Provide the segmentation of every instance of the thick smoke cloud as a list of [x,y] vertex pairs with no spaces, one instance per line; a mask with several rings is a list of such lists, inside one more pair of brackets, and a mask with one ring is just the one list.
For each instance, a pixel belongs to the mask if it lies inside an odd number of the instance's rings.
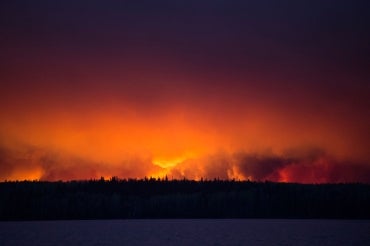
[[64,155],[55,151],[29,146],[19,146],[15,149],[4,147],[0,147],[0,180],[46,180],[50,181],[63,180],[72,180],[95,179],[102,177],[108,178],[114,176],[125,178],[141,178],[161,171],[161,168],[152,164],[150,160],[135,158],[128,159],[117,164],[111,163],[99,162],[92,160],[88,160],[80,157]]
[[340,160],[317,148],[289,150],[279,154],[273,153],[249,153],[245,152],[231,153],[220,153],[186,160],[172,167],[164,168],[155,165],[150,158],[127,158],[117,164],[100,162],[72,156],[65,156],[58,152],[30,146],[19,146],[11,148],[2,146],[0,150],[0,180],[33,179],[54,181],[59,180],[92,179],[96,179],[102,176],[108,178],[114,176],[125,178],[164,177],[166,174],[169,179],[180,179],[184,178],[197,180],[204,179],[220,179],[225,180],[229,179],[262,181],[266,180],[280,182],[319,183],[358,182],[370,183],[370,168],[369,163],[361,162],[356,162],[352,160]]
[[198,160],[185,161],[172,169],[169,173],[176,178],[184,178],[201,179],[199,178],[212,179],[216,178],[223,179],[236,179],[262,181],[266,180],[280,182],[317,183],[360,182],[370,183],[370,168],[368,163],[351,161],[352,160],[339,160],[329,155],[320,149],[315,148],[307,150],[290,150],[280,155],[271,153],[250,153],[242,152],[231,154],[220,154]]
[[370,182],[370,167],[365,163],[361,163],[345,160],[338,160],[322,152],[313,152],[308,155],[298,156],[289,156],[279,155],[271,156],[243,155],[239,158],[240,162],[237,162],[239,169],[245,176],[249,176],[256,180],[265,180],[291,182],[309,183],[344,182]]

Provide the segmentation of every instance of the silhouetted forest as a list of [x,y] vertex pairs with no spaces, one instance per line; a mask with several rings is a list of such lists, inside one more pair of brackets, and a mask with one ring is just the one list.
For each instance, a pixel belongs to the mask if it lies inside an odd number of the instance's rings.
[[148,179],[138,180],[121,180],[115,177],[108,180],[73,181],[67,182],[44,182],[38,181],[4,182],[0,183],[0,220],[47,220],[70,219],[102,219],[125,218],[320,218],[353,219],[370,219],[370,184],[302,184],[284,183],[211,180],[213,181],[167,180]]

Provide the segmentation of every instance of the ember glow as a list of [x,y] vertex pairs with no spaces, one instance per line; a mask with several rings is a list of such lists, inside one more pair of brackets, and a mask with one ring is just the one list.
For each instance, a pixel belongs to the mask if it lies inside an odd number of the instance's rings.
[[369,41],[370,19],[361,1],[338,4],[333,1],[305,1],[291,5],[266,1],[269,5],[245,3],[241,1],[188,1],[181,3],[162,1],[138,3],[134,1],[94,3],[44,1],[39,5],[21,2],[1,3],[1,28],[3,32],[1,40],[0,101],[0,180],[59,180],[86,179],[116,176],[123,178],[164,177],[170,178],[264,180],[291,182],[370,182],[370,104]]

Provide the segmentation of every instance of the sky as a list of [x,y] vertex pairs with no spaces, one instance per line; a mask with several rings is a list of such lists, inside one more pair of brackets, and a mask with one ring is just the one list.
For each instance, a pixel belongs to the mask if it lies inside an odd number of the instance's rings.
[[165,177],[176,179],[227,179],[309,183],[370,182],[370,28],[369,1],[314,0],[290,1],[183,0],[133,1],[54,1],[50,0],[30,1],[13,0],[0,2],[0,180],[66,180],[106,178],[116,176],[123,178]]

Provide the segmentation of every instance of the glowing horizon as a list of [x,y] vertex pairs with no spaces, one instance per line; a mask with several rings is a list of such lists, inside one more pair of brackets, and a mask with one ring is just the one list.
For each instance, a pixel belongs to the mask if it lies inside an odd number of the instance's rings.
[[[140,178],[151,176],[196,179],[214,179],[267,180],[283,182],[370,182],[370,116],[368,54],[368,33],[364,27],[370,22],[359,3],[350,3],[330,9],[312,2],[271,7],[271,14],[267,13],[263,4],[239,3],[186,3],[181,9],[173,2],[154,7],[148,2],[140,6],[135,3],[93,3],[87,7],[77,0],[76,3],[56,3],[38,7],[4,4],[4,38],[0,41],[2,54],[0,81],[0,180],[36,179],[43,180],[96,179],[101,177]],[[19,13],[33,21],[32,27],[18,18]],[[346,14],[351,15],[349,27],[341,23],[348,18]],[[312,20],[314,14],[319,21]]]

